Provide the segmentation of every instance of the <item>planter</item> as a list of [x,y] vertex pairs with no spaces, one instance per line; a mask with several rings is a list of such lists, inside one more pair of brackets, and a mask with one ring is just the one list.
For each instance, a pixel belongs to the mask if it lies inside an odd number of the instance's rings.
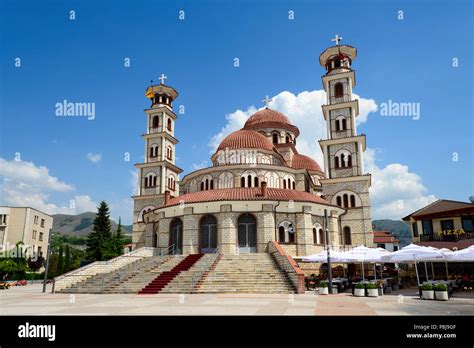
[[378,289],[367,289],[368,295],[370,297],[378,297]]
[[319,294],[322,295],[328,295],[328,288],[326,287],[319,287],[318,290]]
[[359,297],[364,297],[365,295],[365,289],[361,289],[355,288],[354,291],[354,296]]
[[448,292],[446,291],[435,291],[435,296],[436,300],[444,301],[448,301]]
[[434,299],[434,290],[422,290],[422,297],[423,299],[432,300]]

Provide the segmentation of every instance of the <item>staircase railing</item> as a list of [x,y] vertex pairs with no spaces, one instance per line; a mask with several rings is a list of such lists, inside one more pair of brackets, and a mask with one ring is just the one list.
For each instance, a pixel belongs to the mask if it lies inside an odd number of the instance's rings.
[[173,244],[169,246],[168,247],[161,251],[161,256],[174,255],[175,255],[176,251],[175,244]]
[[206,259],[203,263],[199,265],[197,272],[194,272],[191,283],[191,293],[195,293],[196,288],[197,284],[201,279],[204,273],[210,269],[210,268],[220,255],[219,250],[219,248],[216,248],[210,255],[212,256]]

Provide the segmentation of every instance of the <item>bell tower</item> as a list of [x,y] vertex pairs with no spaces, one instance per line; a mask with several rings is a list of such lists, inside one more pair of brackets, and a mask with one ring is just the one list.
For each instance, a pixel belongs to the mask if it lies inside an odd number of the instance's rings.
[[169,191],[171,197],[179,195],[178,176],[183,170],[175,165],[175,147],[178,142],[174,135],[177,116],[173,111],[173,101],[178,97],[178,92],[173,88],[164,84],[166,77],[163,73],[159,78],[161,83],[153,86],[153,80],[144,95],[152,101],[150,108],[144,110],[146,117],[146,131],[142,136],[145,142],[144,151],[144,162],[135,164],[137,171],[137,191],[134,197],[134,213],[132,241],[134,249],[145,246],[157,246],[156,236],[146,236],[145,229],[146,224],[143,218],[143,214],[162,205],[164,201],[165,192]]
[[354,47],[347,45],[339,45],[342,38],[337,35],[332,41],[336,44],[326,49],[319,57],[320,64],[325,68],[326,72],[322,79],[327,98],[326,104],[322,106],[323,115],[327,125],[327,139],[319,141],[324,157],[324,163],[326,178],[321,180],[324,197],[332,203],[346,209],[346,213],[341,215],[340,237],[339,244],[347,246],[354,246],[362,244],[368,246],[373,246],[373,236],[371,219],[369,190],[371,183],[371,174],[364,174],[363,161],[363,153],[366,148],[366,138],[364,134],[358,135],[356,125],[356,118],[359,113],[359,107],[358,100],[353,99],[352,91],[356,84],[355,73],[351,65],[357,55],[357,51]]

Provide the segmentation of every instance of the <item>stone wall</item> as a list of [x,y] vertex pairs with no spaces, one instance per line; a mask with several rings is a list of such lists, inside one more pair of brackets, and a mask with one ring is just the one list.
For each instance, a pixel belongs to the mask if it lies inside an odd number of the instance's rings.
[[286,254],[285,252],[280,246],[278,242],[273,241],[268,244],[268,251],[274,258],[279,266],[287,275],[291,281],[298,294],[304,294],[306,289],[305,290],[305,285],[304,274],[297,264],[292,258],[291,256]]

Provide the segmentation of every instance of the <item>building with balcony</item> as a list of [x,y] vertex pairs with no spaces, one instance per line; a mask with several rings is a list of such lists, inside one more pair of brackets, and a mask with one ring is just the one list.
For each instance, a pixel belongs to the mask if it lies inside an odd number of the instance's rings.
[[387,231],[373,231],[374,237],[373,243],[375,247],[378,247],[383,248],[389,251],[396,251],[400,249],[400,242],[391,232]]
[[403,218],[403,221],[409,224],[411,231],[413,243],[421,245],[452,249],[457,248],[458,250],[463,249],[474,244],[474,203],[440,199],[426,206]]

